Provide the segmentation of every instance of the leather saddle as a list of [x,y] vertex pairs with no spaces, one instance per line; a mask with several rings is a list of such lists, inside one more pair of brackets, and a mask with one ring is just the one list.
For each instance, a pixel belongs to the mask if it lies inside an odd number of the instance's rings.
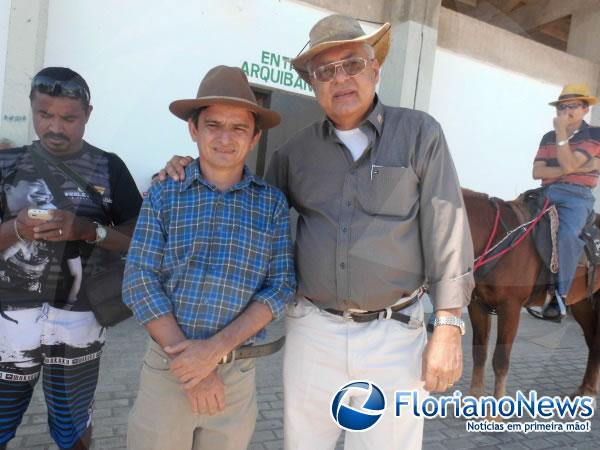
[[[558,231],[558,226],[552,226],[552,214],[546,214],[538,224],[533,231],[533,239],[538,253],[545,268],[551,275],[551,280],[550,284],[554,284],[558,269],[557,264],[557,251],[555,243],[557,240],[557,236],[552,236]],[[587,222],[580,236],[585,243],[584,251],[578,265],[585,266],[588,268],[588,292],[591,297],[594,284],[595,269],[596,265],[600,264],[600,229],[597,224],[600,220],[593,212],[588,218]],[[545,198],[542,192],[543,188],[538,188],[524,192],[521,197],[527,209],[532,217],[536,217],[541,211],[545,202]]]

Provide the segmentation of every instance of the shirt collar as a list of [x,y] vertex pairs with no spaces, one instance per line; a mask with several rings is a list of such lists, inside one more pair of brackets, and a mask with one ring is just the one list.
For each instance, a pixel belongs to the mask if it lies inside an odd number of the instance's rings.
[[[363,121],[359,124],[359,128],[368,127],[374,130],[379,137],[381,135],[384,121],[384,110],[383,106],[379,100],[376,94],[374,100],[374,105],[371,111]],[[322,122],[321,127],[323,133],[323,137],[328,136],[332,136],[334,133],[335,126],[331,120],[327,117],[325,117]]]
[[[199,183],[212,190],[216,190],[216,188],[213,184],[209,182],[203,177],[197,157],[194,161],[185,168],[185,178],[181,183],[180,191],[182,192],[190,188],[195,183]],[[246,188],[252,183],[256,185],[265,187],[267,185],[265,181],[253,174],[247,165],[245,165],[243,171],[242,180],[231,187],[228,191],[233,191]]]

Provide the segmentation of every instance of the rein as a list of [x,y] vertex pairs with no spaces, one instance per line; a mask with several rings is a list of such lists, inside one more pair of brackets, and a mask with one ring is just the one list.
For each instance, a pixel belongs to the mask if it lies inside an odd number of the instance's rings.
[[[540,212],[535,218],[530,221],[520,225],[516,228],[508,232],[507,235],[494,246],[490,248],[492,243],[496,236],[500,219],[500,208],[497,202],[492,201],[496,209],[496,213],[493,227],[484,250],[481,255],[475,259],[473,271],[475,271],[482,266],[506,254],[518,246],[531,232],[550,208],[548,208],[549,200],[546,198]],[[488,256],[493,251],[514,233],[519,230],[524,230],[523,234],[518,238],[510,246],[494,255]]]

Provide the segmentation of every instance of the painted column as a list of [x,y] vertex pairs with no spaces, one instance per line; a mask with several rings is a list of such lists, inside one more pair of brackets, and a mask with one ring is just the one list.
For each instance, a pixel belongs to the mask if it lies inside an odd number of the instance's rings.
[[19,145],[30,143],[34,136],[31,119],[29,98],[30,81],[34,74],[43,67],[45,50],[47,21],[48,17],[48,0],[32,0],[24,1],[12,0],[8,24],[8,36],[6,48],[6,55],[0,55],[0,59],[5,57],[5,70],[3,84],[2,106],[0,120],[0,136],[7,137]]
[[[593,8],[574,12],[572,16],[567,47],[567,52],[574,55],[587,59],[595,63],[600,63],[600,47],[598,44],[600,37],[600,10]],[[596,126],[600,126],[600,105],[592,109],[591,123]],[[600,95],[600,80],[599,78],[595,86],[590,86],[590,88],[596,95]],[[572,81],[577,83],[577,80]]]
[[386,62],[383,67],[380,88],[381,95],[387,104],[394,106],[399,106],[428,111],[438,33],[438,25],[441,6],[441,0],[389,0],[386,20],[392,24],[392,38],[390,50]]

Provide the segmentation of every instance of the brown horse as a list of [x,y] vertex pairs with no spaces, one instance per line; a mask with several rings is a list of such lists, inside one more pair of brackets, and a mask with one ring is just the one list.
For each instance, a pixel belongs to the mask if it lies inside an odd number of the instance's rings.
[[[514,249],[500,258],[492,270],[482,278],[477,280],[470,305],[468,309],[473,331],[473,367],[470,394],[477,396],[485,395],[484,380],[487,348],[490,332],[490,308],[497,313],[497,340],[492,362],[495,376],[494,397],[499,398],[505,394],[511,352],[519,322],[521,309],[526,303],[533,292],[542,263],[534,246],[533,241],[529,235]],[[586,370],[581,384],[573,395],[585,395],[596,396],[600,363],[600,307],[594,307],[595,302],[600,299],[600,293],[594,294],[594,302],[587,301],[586,270],[581,266],[577,271],[567,302],[575,319],[582,328],[589,351]],[[463,195],[467,211],[476,257],[483,252],[494,225],[496,213],[496,207],[489,197],[485,194],[463,189]],[[529,220],[528,214],[520,200],[504,201],[496,199],[504,227],[509,231]],[[541,305],[545,297],[545,288],[534,296],[531,305]],[[597,267],[595,280],[594,293],[600,289],[600,272]],[[501,226],[493,243],[502,239],[506,233]]]

